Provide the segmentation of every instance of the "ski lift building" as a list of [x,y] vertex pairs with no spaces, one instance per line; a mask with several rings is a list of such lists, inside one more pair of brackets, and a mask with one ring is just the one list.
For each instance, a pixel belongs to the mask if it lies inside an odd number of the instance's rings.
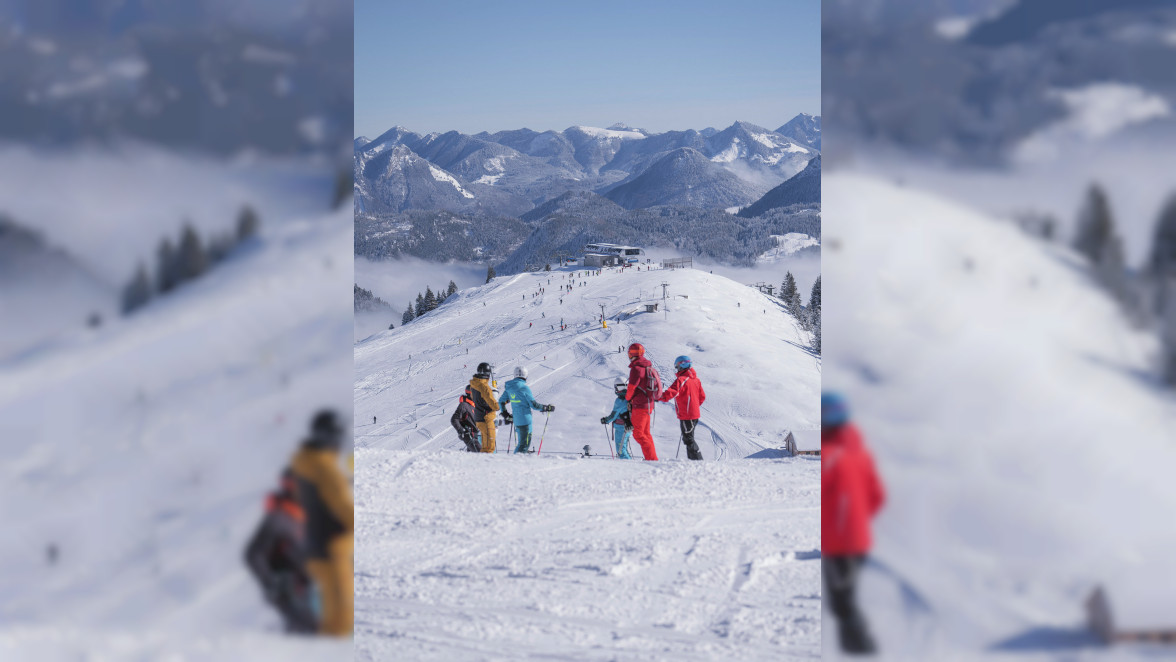
[[607,243],[594,243],[584,246],[585,260],[585,266],[590,266],[587,261],[590,256],[603,256],[615,258],[617,264],[635,264],[640,262],[640,258],[644,256],[645,252],[642,248],[633,246],[611,244]]

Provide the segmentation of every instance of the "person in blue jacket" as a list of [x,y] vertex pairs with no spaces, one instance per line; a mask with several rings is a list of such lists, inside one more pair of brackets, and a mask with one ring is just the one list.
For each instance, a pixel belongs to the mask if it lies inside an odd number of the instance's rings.
[[[531,439],[532,410],[544,412],[554,412],[554,405],[542,405],[535,401],[531,390],[526,382],[528,372],[525,367],[519,366],[514,371],[515,378],[506,383],[503,392],[499,398],[499,403],[502,407],[504,421],[508,424],[513,423],[517,432],[518,442],[515,453],[528,452]],[[506,412],[505,405],[509,401],[511,405],[510,412]]]
[[631,459],[628,448],[628,443],[630,432],[633,428],[629,413],[629,404],[626,398],[629,379],[625,376],[618,380],[614,387],[616,397],[612,412],[600,420],[603,425],[612,422],[617,455],[621,459]]

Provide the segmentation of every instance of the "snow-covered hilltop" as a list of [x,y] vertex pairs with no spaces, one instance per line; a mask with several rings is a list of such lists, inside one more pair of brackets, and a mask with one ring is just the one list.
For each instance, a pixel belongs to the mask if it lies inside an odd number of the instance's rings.
[[[441,449],[461,446],[448,420],[477,363],[488,360],[495,368],[501,386],[517,365],[527,366],[537,400],[557,405],[544,438],[543,452],[579,452],[585,443],[607,454],[601,417],[610,411],[614,379],[627,375],[627,355],[617,349],[641,341],[666,381],[672,378],[672,360],[679,354],[690,354],[708,395],[697,437],[706,459],[738,459],[768,448],[779,448],[786,431],[819,427],[820,359],[808,349],[809,336],[783,308],[779,300],[726,278],[693,269],[644,271],[607,269],[598,277],[570,267],[497,278],[487,285],[458,292],[438,309],[406,325],[373,336],[355,345],[357,446],[394,449]],[[660,405],[653,433],[660,457],[673,457],[680,437],[672,405]],[[645,313],[645,304],[660,304],[657,313]],[[609,328],[599,322],[602,304]],[[559,292],[567,283],[575,286],[571,292]],[[669,283],[662,301],[662,282]],[[532,297],[542,287],[546,294]]]
[[[263,512],[263,494],[273,487],[316,409],[327,406],[350,412],[352,238],[350,209],[326,212],[326,194],[298,215],[291,191],[329,190],[329,175],[312,178],[299,166],[286,171],[220,172],[223,178],[187,179],[188,194],[234,210],[240,193],[263,209],[260,232],[204,275],[156,298],[129,317],[108,316],[99,327],[70,329],[34,351],[0,358],[0,510],[10,529],[0,540],[0,613],[0,658],[62,660],[96,656],[112,659],[337,659],[351,655],[351,642],[296,642],[280,634],[279,619],[244,566],[242,550]],[[93,176],[113,191],[191,171],[170,160],[95,158],[78,162],[98,166]],[[154,189],[134,199],[140,216],[124,218],[117,228],[149,247],[170,231],[171,192]],[[73,227],[103,220],[110,209],[82,204],[66,215],[64,207],[88,200],[80,187],[33,216],[52,240]]]
[[[1084,650],[1094,642],[1084,631],[1083,602],[1096,584],[1105,583],[1123,615],[1150,597],[1123,587],[1144,584],[1176,594],[1169,554],[1176,543],[1172,527],[1160,526],[1176,508],[1171,468],[1176,465],[1176,403],[1152,375],[1156,337],[1131,325],[1113,300],[1094,281],[1084,260],[1068,249],[1030,237],[1016,227],[935,196],[855,174],[834,173],[825,179],[825,212],[831,217],[824,283],[832,294],[824,304],[824,351],[832,362],[825,384],[847,392],[891,495],[877,527],[877,565],[867,570],[863,585],[864,601],[882,650],[898,659],[961,659],[987,651],[1054,658],[1060,650],[1085,659],[1151,659],[1155,649]],[[1172,610],[1154,613],[1170,627]]]
[[[820,358],[805,348],[809,339],[778,302],[755,289],[700,270],[643,268],[605,269],[599,277],[571,267],[506,276],[454,294],[437,309],[404,325],[356,344],[356,650],[360,657],[441,660],[502,656],[571,659],[801,660],[821,654],[819,460],[811,457],[782,457],[785,431],[816,428],[819,422]],[[652,431],[661,462],[611,459],[602,417],[611,409],[615,379],[627,376],[627,345],[639,341],[667,381],[676,355],[689,354],[708,394],[696,437],[706,461],[675,459],[680,430],[671,405],[658,405]],[[536,412],[532,449],[543,443],[540,455],[508,455],[510,426],[499,427],[496,455],[467,453],[448,422],[459,396],[480,361],[492,362],[500,387],[518,364],[526,367],[536,399],[556,406],[549,418]],[[598,321],[603,304],[608,329]],[[586,444],[594,456],[579,456]]]

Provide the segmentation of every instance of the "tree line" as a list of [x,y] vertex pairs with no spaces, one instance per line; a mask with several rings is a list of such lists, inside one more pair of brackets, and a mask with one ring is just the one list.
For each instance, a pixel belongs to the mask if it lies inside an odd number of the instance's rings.
[[239,213],[234,230],[214,236],[207,241],[202,240],[189,221],[185,221],[175,242],[167,237],[161,239],[156,251],[156,263],[154,272],[150,274],[144,262],[139,263],[134,274],[122,289],[121,308],[123,314],[127,315],[144,306],[157,296],[167,294],[183,284],[199,277],[222,261],[244,242],[257,235],[260,227],[260,220],[257,213],[247,204]]
[[784,303],[786,309],[800,324],[803,328],[812,334],[812,348],[817,354],[821,354],[821,277],[819,276],[813,284],[807,306],[803,305],[795,278],[789,270],[786,274],[778,296]]
[[424,294],[418,293],[415,304],[411,301],[402,315],[402,324],[407,324],[435,309],[451,296],[458,291],[457,285],[451,280],[445,290],[440,290],[435,294],[429,286]]
[[1129,270],[1125,263],[1122,239],[1118,232],[1107,192],[1095,182],[1088,189],[1078,219],[1071,247],[1088,259],[1093,278],[1119,303],[1133,323],[1145,328],[1153,328],[1158,332],[1162,347],[1158,368],[1159,375],[1166,385],[1176,387],[1176,193],[1169,198],[1159,213],[1146,261],[1140,270]]

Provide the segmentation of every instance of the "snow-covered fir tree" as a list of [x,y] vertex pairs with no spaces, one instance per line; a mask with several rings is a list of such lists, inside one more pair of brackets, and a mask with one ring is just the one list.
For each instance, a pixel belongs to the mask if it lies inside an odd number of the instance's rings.
[[150,278],[144,265],[140,262],[134,275],[124,288],[122,294],[122,314],[127,314],[145,305],[150,299],[152,294]]
[[452,279],[448,285],[446,293],[446,298],[454,294],[459,290],[456,284]]
[[487,273],[486,283],[489,283],[496,275],[495,271],[493,266],[489,266]]
[[1097,264],[1104,255],[1106,245],[1114,235],[1113,220],[1106,194],[1100,185],[1094,183],[1089,186],[1084,204],[1079,214],[1073,246],[1075,250],[1087,257],[1092,264]]
[[430,311],[435,310],[439,302],[430,287],[427,287],[424,297],[424,305],[426,311]]
[[415,320],[415,315],[412,303],[410,303],[402,315],[402,325],[410,323],[414,318]]

